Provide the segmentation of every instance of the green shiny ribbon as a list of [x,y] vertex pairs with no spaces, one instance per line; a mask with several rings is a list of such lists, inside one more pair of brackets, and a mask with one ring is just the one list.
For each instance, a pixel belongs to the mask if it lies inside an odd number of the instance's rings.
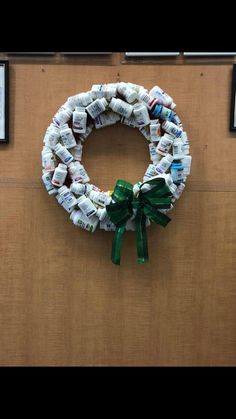
[[117,180],[112,196],[113,202],[106,206],[107,213],[110,219],[116,226],[115,233],[113,239],[111,260],[115,264],[120,264],[120,258],[121,248],[127,222],[133,215],[133,210],[136,210],[136,214],[134,220],[135,224],[137,259],[138,263],[141,264],[148,261],[148,250],[146,226],[147,217],[151,221],[164,227],[167,225],[170,220],[168,216],[160,212],[159,209],[168,209],[171,205],[171,199],[170,197],[172,194],[165,182],[165,179],[160,177],[154,177],[148,181],[141,183],[140,188],[144,184],[148,184],[153,185],[153,188],[148,191],[144,192],[140,189],[138,194],[134,197],[133,190],[133,185],[127,181],[121,180]]

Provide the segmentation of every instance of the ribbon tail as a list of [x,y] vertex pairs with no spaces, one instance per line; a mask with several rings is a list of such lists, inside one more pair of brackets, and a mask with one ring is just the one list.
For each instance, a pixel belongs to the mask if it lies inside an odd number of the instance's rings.
[[137,257],[137,261],[139,264],[143,264],[149,260],[148,251],[147,235],[146,228],[146,217],[142,209],[138,209],[135,220],[135,225],[136,243]]
[[112,262],[117,265],[120,265],[120,259],[121,249],[123,238],[125,231],[125,225],[121,226],[117,226],[113,237],[112,247],[112,251],[111,258]]

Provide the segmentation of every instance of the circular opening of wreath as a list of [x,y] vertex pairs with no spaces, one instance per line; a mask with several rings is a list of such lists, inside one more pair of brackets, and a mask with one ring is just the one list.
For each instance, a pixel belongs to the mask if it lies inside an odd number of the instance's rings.
[[[176,106],[171,96],[162,90],[159,86],[155,86],[149,91],[142,86],[131,83],[120,82],[114,83],[93,85],[91,90],[69,97],[56,113],[45,133],[42,154],[42,180],[49,195],[55,195],[58,202],[69,214],[70,218],[75,225],[91,232],[95,231],[98,226],[107,231],[114,231],[112,250],[112,262],[120,265],[120,252],[122,239],[125,231],[134,230],[136,235],[137,259],[139,263],[145,263],[148,259],[146,228],[153,222],[165,227],[170,220],[166,213],[172,209],[174,203],[180,196],[184,189],[187,177],[190,173],[191,163],[189,140],[182,123],[175,110]],[[150,161],[142,180],[133,185],[119,178],[111,190],[105,191],[91,183],[89,175],[81,162],[83,145],[93,129],[99,129],[119,123],[139,130],[147,140],[149,149]]]

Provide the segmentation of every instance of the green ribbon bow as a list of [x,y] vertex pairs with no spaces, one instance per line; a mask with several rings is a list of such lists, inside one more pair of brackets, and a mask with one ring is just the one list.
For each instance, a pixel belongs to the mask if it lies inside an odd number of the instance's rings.
[[116,226],[115,233],[113,239],[111,260],[115,264],[120,264],[120,255],[122,242],[126,227],[126,222],[134,215],[133,210],[136,210],[136,214],[134,220],[135,224],[137,259],[138,263],[142,264],[148,261],[148,251],[146,227],[146,222],[147,218],[156,223],[164,227],[167,225],[170,220],[168,216],[157,210],[170,208],[171,204],[171,199],[170,197],[172,194],[165,182],[165,179],[160,177],[155,177],[141,184],[140,187],[144,184],[154,185],[153,188],[145,192],[140,189],[138,194],[134,197],[133,190],[133,185],[127,181],[121,180],[117,180],[112,196],[113,202],[106,206],[107,213],[110,219]]

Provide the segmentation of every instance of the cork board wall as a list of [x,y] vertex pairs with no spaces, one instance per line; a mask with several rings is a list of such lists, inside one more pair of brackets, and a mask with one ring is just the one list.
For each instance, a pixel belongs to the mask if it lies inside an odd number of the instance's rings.
[[[105,66],[40,64],[15,63],[10,66],[10,145],[0,147],[0,256],[0,365],[234,365],[236,361],[236,220],[235,214],[236,194],[236,137],[228,131],[229,121],[231,78],[232,65],[109,65]],[[135,245],[133,232],[126,233],[122,251],[121,267],[113,265],[110,260],[112,233],[98,230],[93,235],[74,227],[64,210],[58,206],[55,199],[48,196],[41,182],[41,151],[44,132],[57,108],[73,93],[89,89],[93,83],[114,82],[119,79],[141,84],[148,88],[158,84],[173,96],[180,116],[191,140],[192,170],[185,192],[170,215],[172,220],[165,230],[154,224],[148,231],[150,262],[142,266],[136,263]],[[145,138],[135,130],[121,125],[94,132],[84,145],[84,163],[93,183],[111,189],[117,178],[121,177],[134,183],[142,177],[148,162],[148,150]]]

